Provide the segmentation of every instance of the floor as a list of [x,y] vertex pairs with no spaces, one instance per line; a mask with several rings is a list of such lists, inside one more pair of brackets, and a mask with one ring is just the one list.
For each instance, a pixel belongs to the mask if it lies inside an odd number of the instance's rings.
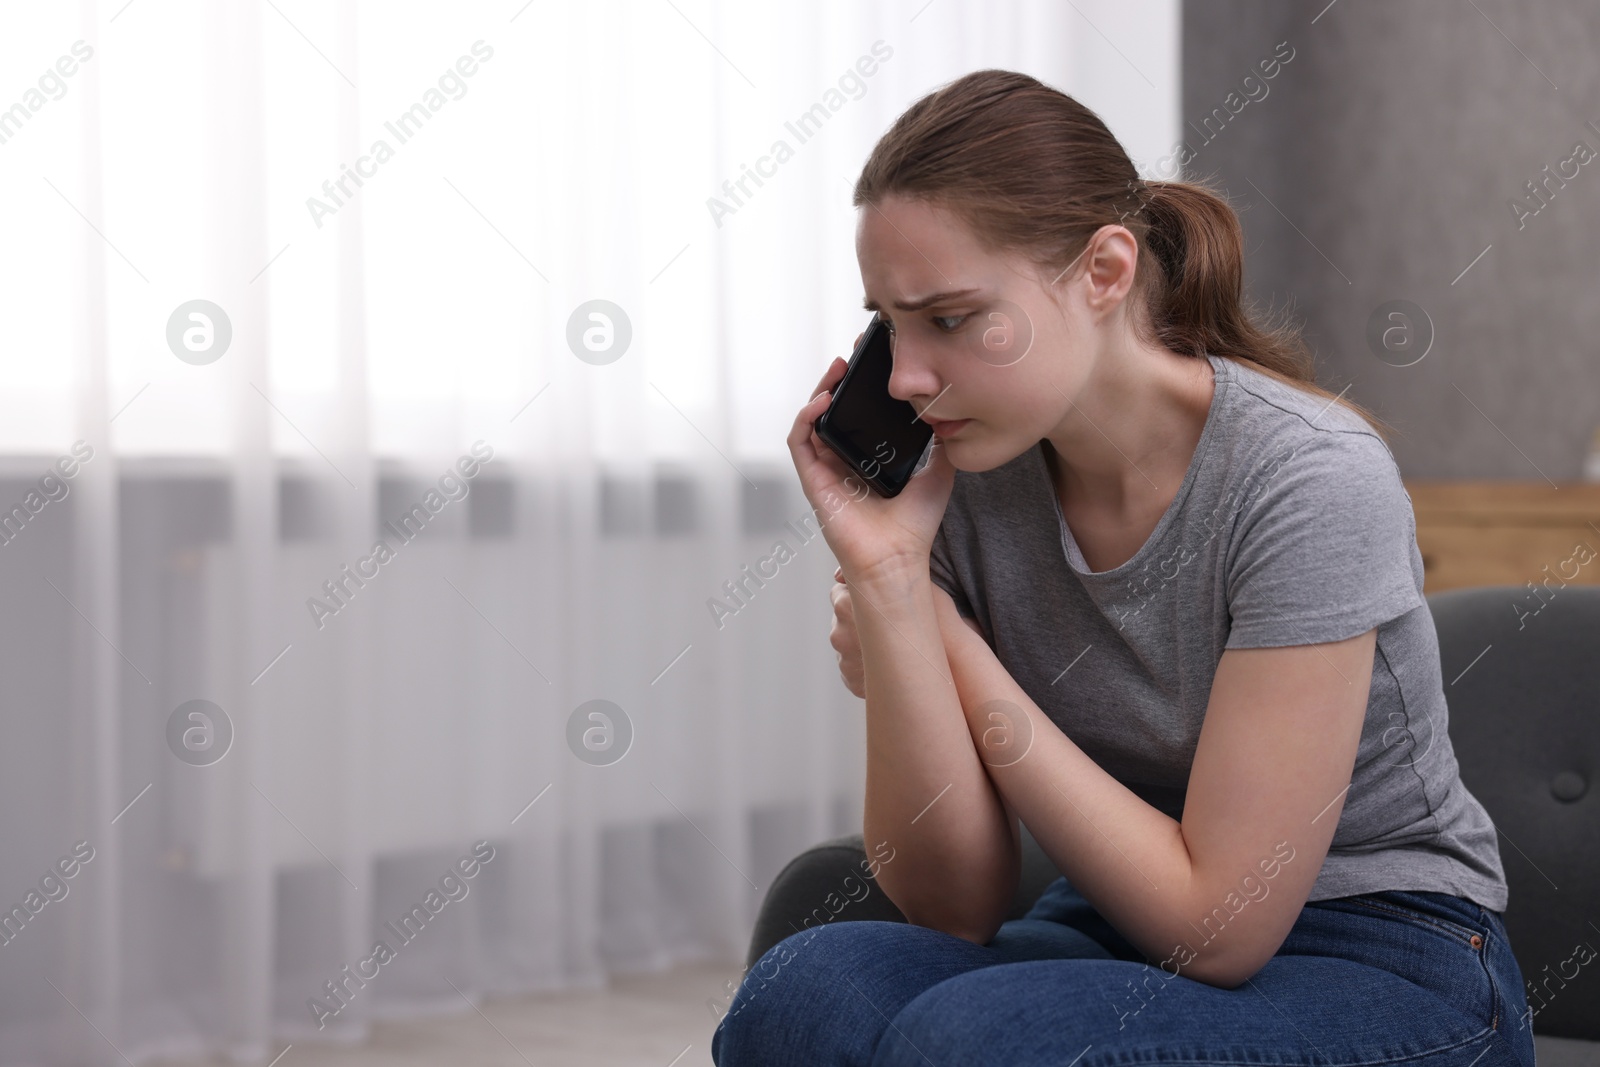
[[[371,1042],[351,1048],[294,1044],[276,1062],[276,1067],[435,1067],[444,1064],[478,1067],[538,1067],[558,1063],[564,1067],[711,1067],[709,1041],[717,1021],[706,1001],[727,1007],[726,981],[740,977],[741,965],[698,963],[655,974],[617,977],[607,991],[489,1000],[476,1012],[419,1022],[374,1022]],[[229,1061],[159,1061],[158,1067],[220,1067]]]

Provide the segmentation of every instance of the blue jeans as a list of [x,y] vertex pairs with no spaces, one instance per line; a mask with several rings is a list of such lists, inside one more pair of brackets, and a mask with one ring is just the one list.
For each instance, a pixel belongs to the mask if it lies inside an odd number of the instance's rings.
[[717,1067],[1104,1067],[1134,1064],[1298,1065],[1332,1067],[1420,1064],[1430,1067],[1534,1067],[1534,1044],[1521,974],[1499,914],[1460,897],[1434,892],[1392,891],[1307,903],[1275,957],[1237,989],[1217,988],[1147,962],[1063,877],[1055,880],[1024,918],[1006,923],[985,947],[929,928],[885,921],[847,921],[805,928],[771,948],[747,973],[711,1039]]

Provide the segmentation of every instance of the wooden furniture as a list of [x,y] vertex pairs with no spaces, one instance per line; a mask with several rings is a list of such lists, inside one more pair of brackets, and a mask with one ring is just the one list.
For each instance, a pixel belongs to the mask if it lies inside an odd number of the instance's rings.
[[1600,484],[1565,483],[1553,488],[1545,481],[1468,481],[1438,482],[1406,481],[1416,517],[1418,546],[1423,560],[1426,594],[1471,586],[1504,585],[1540,587],[1546,600],[1565,584],[1600,585]]

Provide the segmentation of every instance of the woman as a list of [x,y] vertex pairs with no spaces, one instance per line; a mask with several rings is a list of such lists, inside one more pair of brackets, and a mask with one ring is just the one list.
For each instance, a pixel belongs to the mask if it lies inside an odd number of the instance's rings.
[[[787,440],[812,505],[854,496],[823,528],[840,566],[835,639],[848,684],[867,702],[866,840],[882,861],[875,879],[910,922],[842,922],[795,932],[751,968],[712,1041],[720,1067],[1182,1063],[1430,1064],[1440,1067],[1534,1067],[1522,979],[1501,921],[1508,896],[1492,821],[1458,778],[1409,499],[1376,419],[1314,385],[1310,356],[1291,329],[1258,327],[1240,306],[1242,237],[1230,206],[1197,184],[1142,181],[1114,136],[1083,105],[1025,75],[989,69],[963,77],[914,104],[877,145],[856,186],[857,250],[868,301],[894,331],[893,396],[909,401],[938,435],[928,463],[893,500],[866,494],[811,430],[846,367],[835,359]],[[1023,920],[1004,922],[1019,874],[1019,818],[1062,873]]]

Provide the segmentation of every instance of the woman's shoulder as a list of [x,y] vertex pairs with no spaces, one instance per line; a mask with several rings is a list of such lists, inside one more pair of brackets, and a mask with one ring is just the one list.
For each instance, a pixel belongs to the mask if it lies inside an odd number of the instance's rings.
[[[1389,447],[1367,420],[1343,402],[1344,390],[1326,395],[1291,384],[1244,360],[1216,357],[1216,361],[1226,364],[1226,376],[1218,376],[1229,391],[1226,419],[1236,438],[1251,442],[1271,437],[1274,442],[1319,442],[1328,447],[1348,443],[1351,448],[1364,448],[1374,442],[1389,452]],[[1367,438],[1365,443],[1354,438]]]
[[1340,401],[1341,394],[1321,395],[1288,383],[1243,361],[1225,360],[1228,364],[1227,384],[1230,394],[1223,416],[1221,466],[1259,478],[1274,475],[1289,464],[1308,473],[1322,472],[1339,475],[1338,481],[1362,480],[1371,485],[1399,483],[1398,466],[1386,441],[1360,414]]

